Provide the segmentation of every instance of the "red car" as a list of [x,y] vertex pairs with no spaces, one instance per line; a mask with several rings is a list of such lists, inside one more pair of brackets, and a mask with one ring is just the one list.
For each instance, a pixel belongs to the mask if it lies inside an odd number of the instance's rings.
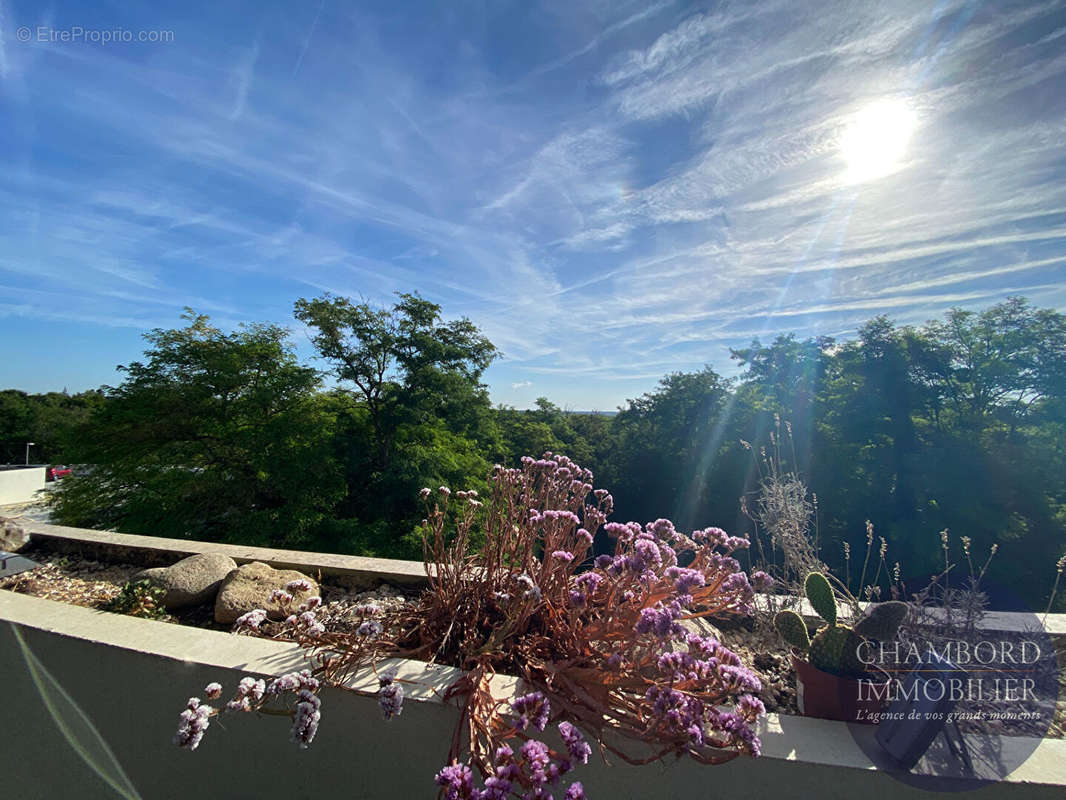
[[60,465],[61,466],[56,466],[48,467],[46,471],[46,481],[53,481],[70,475],[72,471],[69,467]]

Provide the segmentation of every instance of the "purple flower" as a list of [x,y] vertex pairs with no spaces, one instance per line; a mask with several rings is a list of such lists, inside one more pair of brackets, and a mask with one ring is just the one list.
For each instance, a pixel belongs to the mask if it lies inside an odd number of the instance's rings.
[[748,669],[738,664],[720,664],[717,670],[720,678],[728,690],[734,692],[743,692],[756,693],[760,691],[762,687],[760,681],[756,675]]
[[674,580],[676,591],[681,595],[690,595],[693,588],[703,587],[706,583],[703,573],[694,569],[671,566],[665,572],[666,577]]
[[616,538],[622,543],[628,543],[641,531],[640,527],[636,522],[624,523],[611,522],[604,525],[604,530],[608,535]]
[[404,696],[404,692],[402,686],[391,682],[387,684],[383,682],[378,692],[379,698],[379,705],[386,720],[390,719],[394,716],[399,716],[402,712],[402,707]]
[[626,561],[626,566],[634,572],[640,573],[646,570],[661,567],[663,558],[658,543],[646,534],[642,534],[634,541],[632,554]]
[[287,591],[280,589],[275,589],[271,592],[270,601],[278,605],[287,605],[293,601],[294,597]]
[[742,572],[734,572],[725,579],[722,584],[721,589],[722,593],[730,593],[735,592],[750,596],[752,592],[752,589],[746,574]]
[[549,749],[546,744],[538,740],[530,739],[523,744],[520,750],[521,754],[525,760],[529,769],[530,778],[535,785],[542,785],[549,780],[548,768],[551,762]]
[[764,591],[772,587],[774,580],[769,574],[763,571],[756,571],[751,573],[751,577],[750,582],[756,591]]
[[565,795],[565,800],[586,800],[586,795],[581,782],[575,780],[568,788]]
[[272,695],[287,691],[293,691],[301,687],[301,682],[299,674],[294,672],[286,674],[273,680],[266,688],[265,693]]
[[478,800],[507,800],[511,792],[513,784],[511,780],[501,776],[491,776],[485,779],[485,788],[481,791],[475,793],[474,797]]
[[469,766],[462,764],[456,764],[440,769],[435,778],[436,784],[444,788],[444,796],[446,800],[465,800],[471,797],[474,791],[473,782],[473,774]]
[[256,679],[250,676],[246,676],[239,681],[237,692],[238,697],[250,697],[257,702],[262,699],[264,695],[266,687],[265,681],[261,679]]
[[177,745],[192,750],[197,748],[206,730],[209,726],[209,718],[215,710],[209,705],[201,705],[199,698],[189,698],[186,709],[181,713],[179,727],[172,741]]
[[210,699],[216,699],[220,697],[222,692],[222,685],[216,682],[211,682],[204,689],[204,695]]
[[558,728],[572,760],[582,764],[587,764],[591,752],[591,748],[579,730],[569,722],[564,721],[558,724]]
[[260,625],[267,619],[267,612],[262,609],[254,609],[237,618],[233,626],[233,631],[238,632],[245,628],[258,630]]
[[740,697],[735,711],[742,717],[749,722],[755,722],[758,718],[766,713],[766,709],[761,699],[753,695],[745,694]]
[[591,595],[598,589],[604,579],[602,575],[598,573],[589,571],[581,574],[575,580],[575,585],[582,591]]
[[305,689],[301,689],[298,696],[299,698],[294,715],[293,725],[290,731],[290,739],[302,749],[306,749],[314,739],[321,717],[320,709],[321,701],[314,693]]
[[732,742],[756,757],[760,754],[761,747],[759,739],[741,716],[731,712],[726,712],[718,714],[718,723],[720,728],[731,735]]
[[580,524],[580,519],[572,511],[566,510],[546,510],[543,514],[543,519],[547,519],[553,521],[562,520],[570,523],[576,525]]
[[301,578],[291,581],[286,584],[286,589],[290,592],[296,593],[299,592],[308,592],[312,590],[313,586],[309,580]]
[[641,634],[650,633],[661,639],[673,638],[684,635],[684,628],[675,621],[682,614],[682,610],[676,601],[667,606],[659,602],[654,607],[642,609],[638,620],[635,626],[636,633]]
[[612,565],[614,561],[614,557],[606,554],[601,554],[595,558],[594,563],[597,569],[606,569]]
[[712,546],[721,545],[729,538],[726,532],[720,528],[714,527],[710,527],[693,533],[692,538],[695,542]]
[[368,620],[361,623],[358,627],[356,633],[361,636],[372,637],[379,635],[383,631],[381,623],[376,620]]
[[568,563],[572,561],[574,557],[573,553],[563,550],[556,550],[551,553],[552,558],[563,562]]
[[543,731],[547,725],[550,714],[550,706],[546,697],[539,690],[516,698],[511,704],[512,711],[519,716],[515,724],[519,730],[525,730],[530,723],[538,730]]

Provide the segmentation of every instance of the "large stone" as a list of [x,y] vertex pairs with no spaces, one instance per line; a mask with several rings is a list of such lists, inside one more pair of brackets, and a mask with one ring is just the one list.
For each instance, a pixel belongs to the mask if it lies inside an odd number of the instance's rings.
[[225,578],[238,567],[230,556],[217,553],[205,553],[186,558],[168,567],[150,568],[133,575],[130,581],[148,580],[167,591],[162,603],[169,610],[187,607],[209,602],[215,595]]
[[271,594],[276,589],[285,589],[289,582],[300,579],[309,581],[312,588],[306,592],[294,593],[294,605],[298,605],[309,597],[319,595],[319,585],[307,576],[295,570],[277,570],[262,562],[252,562],[241,566],[229,575],[220,588],[216,599],[215,621],[222,624],[231,624],[240,616],[254,609],[264,609],[271,619],[280,620],[290,613],[271,600]]
[[29,543],[29,535],[24,528],[12,519],[0,517],[0,551],[12,553],[18,552]]

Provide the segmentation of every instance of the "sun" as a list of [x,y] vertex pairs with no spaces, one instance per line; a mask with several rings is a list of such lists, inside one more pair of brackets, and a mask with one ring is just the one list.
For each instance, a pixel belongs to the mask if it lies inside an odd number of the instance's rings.
[[898,170],[917,121],[915,112],[903,100],[883,100],[867,105],[856,114],[840,139],[840,152],[848,164],[845,179],[848,183],[861,183],[886,176]]

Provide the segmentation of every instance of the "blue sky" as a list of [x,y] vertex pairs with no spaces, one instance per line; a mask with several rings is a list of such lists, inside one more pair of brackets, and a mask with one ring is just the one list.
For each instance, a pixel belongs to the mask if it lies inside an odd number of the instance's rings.
[[[495,401],[526,408],[540,394],[574,409],[609,409],[649,389],[667,372],[711,366],[730,375],[728,348],[786,331],[847,337],[866,319],[885,312],[901,323],[920,323],[953,306],[981,308],[1018,293],[1042,307],[1066,307],[1066,4],[1030,2],[738,2],[695,6],[676,2],[342,3],[332,0],[201,4],[53,3],[0,0],[0,386],[34,391],[88,388],[118,380],[113,367],[139,356],[145,329],[176,326],[186,304],[226,327],[263,319],[291,326],[302,353],[311,356],[305,332],[291,318],[292,301],[326,291],[386,304],[394,291],[418,290],[452,317],[468,315],[505,354],[485,375]],[[895,155],[876,178],[855,181],[854,135],[874,162]],[[93,31],[164,32],[169,42],[84,41]],[[868,124],[869,108],[901,109],[907,126]]]

